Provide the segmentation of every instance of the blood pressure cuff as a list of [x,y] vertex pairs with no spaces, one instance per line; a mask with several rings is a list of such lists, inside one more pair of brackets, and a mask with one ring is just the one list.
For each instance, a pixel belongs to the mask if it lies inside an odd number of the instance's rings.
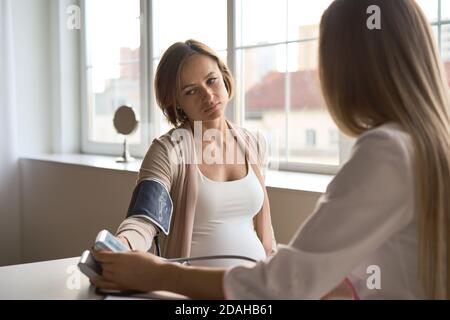
[[170,224],[173,211],[173,204],[169,193],[165,187],[161,182],[154,180],[144,180],[137,185],[133,193],[132,199],[128,210],[127,217],[140,217],[149,220],[157,226],[162,231],[163,231],[167,236],[170,230]]

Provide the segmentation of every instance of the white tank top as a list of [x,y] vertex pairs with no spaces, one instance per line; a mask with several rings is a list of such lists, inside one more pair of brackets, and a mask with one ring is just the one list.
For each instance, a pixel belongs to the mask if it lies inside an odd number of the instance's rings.
[[[198,187],[198,196],[195,215],[191,247],[191,257],[213,255],[239,255],[261,260],[266,258],[265,250],[254,229],[253,218],[261,209],[264,199],[263,189],[251,165],[248,165],[247,175],[239,180],[224,182],[213,181],[204,176],[197,165]],[[211,260],[194,261],[190,264],[200,266],[229,267],[239,265],[249,265],[245,260],[225,259]]]

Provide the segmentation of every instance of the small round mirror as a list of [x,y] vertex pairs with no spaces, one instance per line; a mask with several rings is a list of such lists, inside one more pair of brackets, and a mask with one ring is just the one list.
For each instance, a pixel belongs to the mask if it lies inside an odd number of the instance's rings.
[[124,135],[123,151],[122,156],[115,161],[123,163],[134,161],[135,159],[131,157],[128,150],[127,141],[127,136],[130,135],[136,131],[138,127],[138,122],[135,114],[132,108],[128,106],[123,105],[118,108],[115,112],[113,122],[114,126],[118,133]]
[[116,110],[113,121],[114,126],[118,133],[125,135],[129,135],[135,132],[138,126],[138,121],[136,120],[136,116],[132,108],[128,106],[121,106]]

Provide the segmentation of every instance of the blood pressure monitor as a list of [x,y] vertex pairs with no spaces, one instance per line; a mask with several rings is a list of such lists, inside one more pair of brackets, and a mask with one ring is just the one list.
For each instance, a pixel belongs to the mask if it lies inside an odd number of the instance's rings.
[[[99,251],[103,250],[106,251],[117,252],[121,252],[130,251],[130,249],[121,242],[114,236],[106,230],[101,230],[97,236],[94,244],[94,248]],[[94,258],[89,250],[85,250],[82,254],[78,264],[80,271],[84,273],[89,279],[94,280],[101,278],[102,272],[102,268],[100,264]]]

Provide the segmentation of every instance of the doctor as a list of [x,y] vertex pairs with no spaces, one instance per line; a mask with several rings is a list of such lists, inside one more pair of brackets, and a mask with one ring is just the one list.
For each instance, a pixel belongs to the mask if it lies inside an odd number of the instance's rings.
[[[96,252],[95,257],[103,264],[104,274],[103,279],[95,283],[98,287],[143,290],[168,290],[196,298],[263,299],[317,299],[322,297],[346,277],[361,299],[394,299],[450,298],[449,248],[450,190],[450,150],[449,91],[444,79],[443,67],[434,41],[431,29],[422,11],[414,0],[335,0],[324,13],[321,21],[319,57],[321,84],[330,113],[341,130],[357,138],[350,159],[344,164],[319,201],[315,211],[301,227],[288,245],[279,247],[277,254],[251,267],[240,266],[229,269],[190,267],[169,263],[153,255],[144,253],[118,253]],[[370,30],[367,26],[367,7],[377,5],[381,11],[381,29]],[[377,286],[369,285],[370,270],[379,270]]]

